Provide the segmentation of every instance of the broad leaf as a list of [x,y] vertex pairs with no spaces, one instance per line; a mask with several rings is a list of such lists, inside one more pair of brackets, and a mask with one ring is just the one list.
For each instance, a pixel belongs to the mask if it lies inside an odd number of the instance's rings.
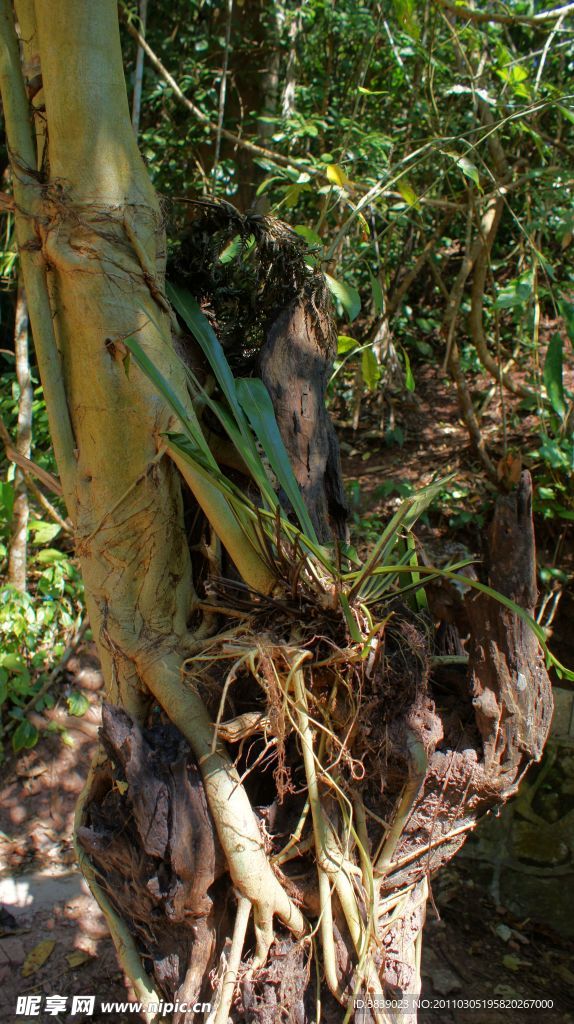
[[357,289],[325,273],[326,282],[331,292],[337,300],[341,303],[351,322],[357,317],[361,309],[361,300]]
[[397,183],[397,187],[400,194],[407,204],[411,207],[418,208],[420,205],[419,198],[414,190],[405,178],[401,178]]
[[369,272],[369,276],[371,285],[374,309],[377,314],[384,314],[385,304],[383,291],[380,279]]
[[12,737],[12,747],[15,753],[25,749],[31,749],[37,744],[39,737],[38,729],[25,718],[16,729]]
[[205,457],[213,466],[217,466],[216,462],[211,453],[192,406],[185,407],[177,394],[146,354],[139,343],[135,338],[128,338],[125,343],[140,368],[156,388],[179,419],[188,436]]
[[329,181],[341,188],[345,187],[349,180],[344,170],[337,164],[333,163],[326,166],[326,175]]
[[220,342],[196,300],[185,290],[168,282],[166,289],[169,300],[186,323],[199,343],[211,367],[219,385],[240,427],[244,420],[236,394],[235,381]]
[[379,364],[376,355],[371,346],[363,350],[361,358],[361,367],[363,379],[366,386],[370,391],[374,391],[380,378],[381,372]]
[[347,335],[338,335],[337,342],[337,355],[344,355],[352,351],[358,347],[358,342],[353,338]]
[[565,413],[565,405],[563,381],[563,348],[562,339],[559,334],[554,334],[550,340],[543,368],[543,376],[548,398],[555,412],[563,419]]

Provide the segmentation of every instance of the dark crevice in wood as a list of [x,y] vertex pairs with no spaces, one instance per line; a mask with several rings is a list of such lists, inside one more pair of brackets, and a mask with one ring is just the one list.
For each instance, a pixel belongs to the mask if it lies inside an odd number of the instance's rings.
[[78,839],[98,871],[99,881],[115,908],[128,925],[140,949],[145,966],[167,998],[183,1000],[210,999],[207,975],[214,963],[217,929],[225,903],[216,899],[217,881],[223,873],[223,858],[206,801],[201,776],[182,735],[170,725],[158,723],[143,733],[123,709],[105,704],[102,717],[101,742],[109,757],[95,780],[84,823],[78,830]]

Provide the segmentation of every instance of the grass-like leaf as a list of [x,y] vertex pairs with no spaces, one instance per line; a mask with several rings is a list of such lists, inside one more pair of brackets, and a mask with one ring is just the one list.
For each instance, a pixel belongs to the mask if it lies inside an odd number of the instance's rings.
[[251,379],[239,379],[236,383],[237,396],[253,430],[263,448],[271,467],[291,504],[303,531],[314,543],[318,543],[315,531],[294,475],[289,458],[279,431],[271,399],[263,381],[253,378]]
[[210,450],[192,405],[185,406],[169,383],[152,362],[142,348],[138,341],[133,337],[126,340],[126,346],[142,371],[148,378],[165,400],[170,409],[177,415],[187,436],[203,454],[204,458],[216,469],[217,464]]
[[221,405],[217,409],[212,401],[208,403],[216,413],[234,444],[244,459],[268,504],[272,507],[277,503],[270,500],[267,477],[255,444],[253,433],[261,445],[277,478],[292,506],[303,532],[312,542],[317,543],[316,534],[293,472],[285,447],[278,428],[271,400],[263,382],[257,379],[235,380],[220,342],[196,300],[181,288],[168,283],[167,289],[168,297],[199,343],[206,357],[232,413],[232,418],[223,416]]

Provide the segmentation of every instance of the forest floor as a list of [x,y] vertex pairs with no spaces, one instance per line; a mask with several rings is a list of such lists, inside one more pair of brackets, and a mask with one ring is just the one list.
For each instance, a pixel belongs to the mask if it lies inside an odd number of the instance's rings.
[[[75,745],[67,746],[57,732],[46,734],[36,748],[5,763],[0,793],[0,1020],[4,1023],[84,1019],[109,1024],[135,1019],[130,1013],[102,1014],[99,1002],[129,999],[102,914],[85,888],[75,867],[71,840],[74,806],[96,744],[101,678],[93,651],[85,646],[68,666],[54,718]],[[423,997],[445,1001],[439,1009],[420,1012],[419,1022],[511,1024],[574,1024],[574,943],[529,920],[518,920],[492,899],[476,865],[460,860],[448,866],[433,882],[423,949]],[[402,431],[401,445],[381,441],[380,409],[373,403],[363,411],[361,430],[354,432],[338,409],[345,478],[349,481],[357,540],[366,543],[399,500],[397,486],[426,484],[434,475],[456,472],[457,497],[446,512],[422,525],[419,534],[434,559],[481,554],[478,536],[485,508],[492,499],[460,423],[455,392],[450,384],[423,368],[417,380],[416,398],[396,406],[394,428]],[[573,597],[565,594],[556,617],[553,647],[564,662],[574,665],[574,638],[567,625]],[[26,995],[67,996],[67,1013],[16,1016],[16,997]],[[72,718],[63,709],[65,693],[72,686],[87,696],[92,708],[83,718]],[[553,1000],[553,1009],[489,1008],[487,1000],[530,1000]],[[73,995],[95,996],[95,1010],[90,1018],[68,1017]],[[482,420],[486,439],[498,429],[500,410],[496,396]],[[524,428],[508,439],[518,454],[524,444]],[[480,1000],[480,1007],[466,1009],[452,1005],[455,1000]],[[542,529],[542,549],[551,548],[552,535]]]

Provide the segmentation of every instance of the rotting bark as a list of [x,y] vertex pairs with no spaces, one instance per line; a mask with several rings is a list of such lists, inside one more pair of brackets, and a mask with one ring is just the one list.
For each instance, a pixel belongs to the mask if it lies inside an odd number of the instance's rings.
[[78,829],[78,839],[94,863],[103,866],[107,887],[117,908],[137,938],[162,992],[172,1001],[210,1001],[208,976],[216,953],[216,925],[226,913],[225,900],[220,900],[217,914],[211,892],[224,871],[224,858],[207,805],[199,770],[182,735],[170,725],[159,721],[144,734],[125,712],[111,705],[103,706],[101,740],[108,757],[94,783],[85,824]]
[[325,294],[325,285],[314,282],[302,290],[272,324],[260,354],[260,373],[272,400],[280,432],[319,539],[325,543],[333,535],[343,538],[346,531],[347,505],[343,485],[338,442],[325,405],[326,391],[336,352],[336,338]]
[[[514,794],[527,767],[541,757],[550,726],[553,705],[551,687],[538,641],[527,624],[515,613],[483,593],[471,593],[465,600],[470,625],[468,691],[445,715],[438,713],[434,702],[424,701],[407,724],[425,748],[428,764],[423,781],[404,824],[401,839],[380,883],[383,897],[415,885],[407,903],[415,899],[425,879],[442,867],[458,850],[480,817]],[[498,499],[489,537],[489,584],[532,614],[536,601],[536,564],[532,509],[532,484],[529,473],[523,472],[516,493]],[[394,952],[413,923],[407,912],[390,932]],[[392,985],[406,986],[390,957],[390,978],[385,967],[385,976]]]

